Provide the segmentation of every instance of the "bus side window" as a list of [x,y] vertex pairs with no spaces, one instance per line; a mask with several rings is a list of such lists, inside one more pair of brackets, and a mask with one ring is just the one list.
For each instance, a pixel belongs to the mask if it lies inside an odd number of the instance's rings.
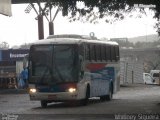
[[95,59],[93,60],[97,61],[98,59],[97,52],[96,48],[97,49],[96,45],[94,45],[94,53]]
[[96,51],[96,60],[100,60],[101,62],[101,50],[100,45],[95,45]]
[[119,61],[119,47],[117,46],[115,46],[116,57],[116,61]]
[[116,56],[115,52],[116,54],[115,50],[115,46],[112,46],[111,49],[111,55],[112,61],[115,61],[116,60]]
[[102,60],[106,61],[106,48],[103,44],[101,47],[101,54]]
[[83,44],[79,46],[79,54],[83,56],[84,56],[84,48]]
[[99,51],[100,61],[102,61],[102,49],[101,51],[102,45],[99,45]]
[[107,61],[111,61],[111,47],[110,46],[106,46],[106,59]]
[[90,48],[89,44],[86,45],[85,54],[86,60],[91,60]]
[[95,60],[94,61],[96,60],[96,56],[95,47],[94,45],[90,45],[90,50],[91,56],[91,60]]

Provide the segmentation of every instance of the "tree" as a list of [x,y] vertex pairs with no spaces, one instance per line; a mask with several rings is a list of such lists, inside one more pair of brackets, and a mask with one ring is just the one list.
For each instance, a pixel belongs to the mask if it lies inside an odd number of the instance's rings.
[[[63,17],[64,16],[69,16],[70,13],[72,20],[70,21],[79,20],[80,17],[86,17],[87,21],[89,18],[93,18],[89,20],[92,22],[94,22],[95,19],[100,19],[105,17],[106,16],[110,15],[119,20],[120,19],[124,19],[125,15],[126,14],[122,14],[126,12],[128,13],[135,9],[135,7],[139,6],[139,12],[146,14],[143,6],[146,6],[150,5],[151,6],[150,9],[156,12],[154,17],[158,19],[156,20],[159,21],[156,25],[157,31],[159,34],[160,36],[160,0],[29,0],[30,4],[31,3],[35,3],[36,1],[39,5],[41,3],[39,2],[44,2],[45,4],[44,10],[42,14],[45,14],[48,10],[54,6],[59,6],[62,10]],[[26,3],[28,0],[12,0],[12,3]],[[78,7],[77,4],[79,2],[84,4],[84,7]],[[106,22],[110,22],[107,18],[106,21]],[[95,8],[97,8],[97,10],[95,13]]]
[[[68,15],[68,12],[72,12],[72,15],[75,15],[75,12],[81,12],[84,16],[87,13],[91,13],[92,10],[93,12],[94,7],[97,7],[99,9],[100,15],[99,17],[103,17],[103,16],[106,12],[110,12],[111,14],[115,12],[115,11],[126,10],[126,11],[130,10],[134,8],[135,4],[144,5],[154,5],[156,6],[150,9],[154,9],[156,11],[155,15],[158,19],[160,12],[160,1],[158,0],[64,0],[49,0],[52,1],[52,5],[57,6],[57,5],[61,7],[62,7],[63,15]],[[78,7],[77,9],[77,2],[83,2],[85,4],[85,8],[81,8],[81,11]],[[142,7],[141,9],[143,9]]]
[[153,70],[160,69],[160,55],[158,51],[156,52],[151,53],[153,54],[149,53],[151,54],[145,54],[144,58],[143,56],[144,60],[145,66],[146,67],[146,71],[144,72],[150,72],[148,71]]
[[[90,21],[92,22],[96,19],[100,19],[110,15],[119,20],[124,19],[125,15],[125,14],[122,13],[128,13],[135,9],[135,7],[139,7],[139,12],[145,14],[144,7],[146,6],[150,7],[151,10],[155,11],[155,16],[153,17],[157,18],[157,21],[159,21],[156,25],[157,31],[159,34],[160,36],[160,1],[158,0],[80,0],[82,1],[76,0],[51,0],[45,4],[47,5],[48,7],[50,3],[54,6],[58,6],[62,8],[62,12],[63,16],[69,16],[69,12],[73,21],[81,19],[79,18],[81,17],[85,17],[88,21],[90,17],[91,18]],[[77,4],[77,3],[81,3],[82,7],[78,7]],[[106,21],[106,22],[110,22],[107,18]],[[97,11],[95,11],[95,8],[97,8]]]
[[0,43],[0,49],[9,49],[9,44],[7,42],[4,42]]

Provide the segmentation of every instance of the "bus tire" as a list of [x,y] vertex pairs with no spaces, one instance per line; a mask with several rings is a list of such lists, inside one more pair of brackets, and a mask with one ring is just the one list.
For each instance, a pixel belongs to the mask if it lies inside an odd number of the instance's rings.
[[87,87],[85,99],[82,99],[80,102],[81,105],[86,106],[88,104],[88,100],[90,96],[90,89],[89,84]]
[[112,100],[113,94],[113,85],[111,84],[109,89],[109,93],[110,94],[106,95],[106,100],[108,101]]
[[41,106],[42,108],[46,108],[47,106],[47,102],[43,100],[41,102]]
[[100,100],[103,101],[105,101],[107,98],[107,94],[106,96],[104,95],[105,96],[100,96]]

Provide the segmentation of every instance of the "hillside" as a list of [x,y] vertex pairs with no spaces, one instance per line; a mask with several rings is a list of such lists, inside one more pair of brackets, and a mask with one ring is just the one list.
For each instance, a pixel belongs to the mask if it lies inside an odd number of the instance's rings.
[[140,36],[132,38],[128,38],[128,41],[131,42],[135,43],[138,42],[151,42],[155,41],[160,40],[160,37],[159,39],[158,35],[154,34],[150,35],[144,36]]

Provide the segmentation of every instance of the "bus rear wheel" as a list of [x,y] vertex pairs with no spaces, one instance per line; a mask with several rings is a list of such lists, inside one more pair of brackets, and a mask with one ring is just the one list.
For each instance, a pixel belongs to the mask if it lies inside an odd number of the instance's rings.
[[113,88],[114,87],[110,86],[109,93],[106,95],[100,96],[100,100],[103,101],[108,101],[112,100],[113,94]]
[[112,100],[113,94],[113,87],[111,86],[109,90],[109,94],[107,95],[106,96],[106,100],[108,101]]
[[102,101],[106,101],[107,100],[107,96],[106,98],[107,95],[103,95],[105,96],[100,96],[100,100]]
[[41,102],[41,106],[42,108],[46,108],[47,106],[47,102],[43,100]]

